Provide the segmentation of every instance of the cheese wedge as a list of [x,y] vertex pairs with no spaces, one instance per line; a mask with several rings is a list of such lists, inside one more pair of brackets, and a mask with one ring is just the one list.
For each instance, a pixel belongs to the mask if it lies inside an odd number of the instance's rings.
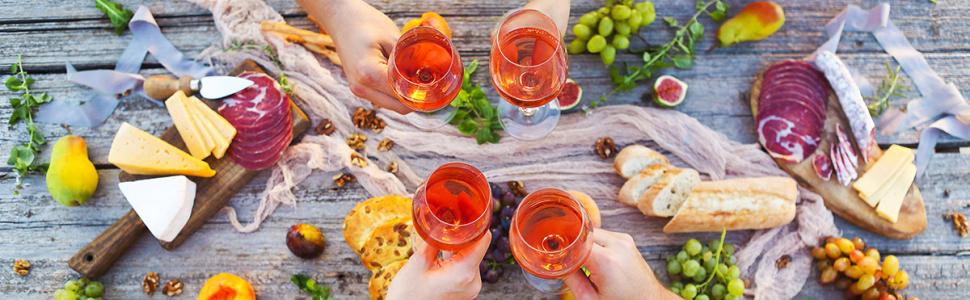
[[188,220],[193,208],[196,194],[196,184],[184,176],[170,176],[165,177],[119,183],[119,188],[126,199],[154,236],[161,241],[170,242],[177,236]]
[[[862,199],[868,199],[890,180],[894,173],[906,164],[912,164],[914,154],[912,150],[898,145],[892,145],[860,178],[853,183],[853,188],[857,191]],[[869,205],[875,206],[875,203]]]
[[913,164],[908,164],[903,167],[903,171],[900,177],[896,178],[895,181],[888,183],[890,185],[885,197],[879,200],[879,203],[876,209],[877,214],[893,223],[898,222],[898,215],[905,197],[915,178],[916,172],[916,166]]
[[212,152],[213,146],[206,143],[199,127],[193,120],[185,104],[181,99],[185,97],[184,93],[179,91],[165,101],[165,105],[171,117],[173,123],[177,129],[182,139],[192,156],[199,159],[204,159]]
[[212,136],[214,133],[210,133],[209,128],[212,126],[208,120],[203,117],[195,106],[189,102],[188,98],[183,96],[180,99],[194,125],[198,130],[207,149],[210,149],[208,153],[212,153],[216,147],[216,143]]
[[127,123],[123,123],[114,137],[109,153],[108,161],[130,174],[143,175],[186,175],[204,177],[212,177],[216,172],[210,168],[208,164],[199,159],[193,157],[181,150],[150,134],[139,129]]
[[230,143],[237,133],[236,129],[224,118],[200,100],[194,96],[188,98],[187,102],[195,106],[196,110],[202,114],[204,118],[208,120],[211,125],[219,132],[225,142],[224,144],[217,141],[217,145],[212,154],[217,158],[222,158],[228,148]]

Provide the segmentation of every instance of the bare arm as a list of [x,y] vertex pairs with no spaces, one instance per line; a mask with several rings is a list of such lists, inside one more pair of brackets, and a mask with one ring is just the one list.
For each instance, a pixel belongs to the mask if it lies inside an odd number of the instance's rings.
[[554,20],[560,32],[560,36],[564,35],[568,27],[568,23],[570,10],[570,0],[532,0],[522,8],[528,8],[537,10],[543,12]]

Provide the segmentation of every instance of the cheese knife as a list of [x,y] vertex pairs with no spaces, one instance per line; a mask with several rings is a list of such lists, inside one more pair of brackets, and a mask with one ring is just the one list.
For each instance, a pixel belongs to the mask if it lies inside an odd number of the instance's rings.
[[187,76],[176,77],[168,75],[153,75],[145,79],[143,86],[146,95],[154,99],[162,101],[170,97],[179,90],[188,96],[197,93],[203,98],[208,99],[219,99],[231,95],[244,89],[254,84],[251,80],[233,76],[208,76],[197,79]]

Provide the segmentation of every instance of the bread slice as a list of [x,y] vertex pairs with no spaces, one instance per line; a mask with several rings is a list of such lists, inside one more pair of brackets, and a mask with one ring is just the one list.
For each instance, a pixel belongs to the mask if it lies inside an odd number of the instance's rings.
[[658,182],[650,187],[639,199],[637,206],[641,212],[648,216],[667,217],[673,216],[687,198],[691,191],[700,181],[699,173],[696,170],[687,168],[671,168],[663,174]]
[[372,271],[376,271],[381,268],[399,260],[407,260],[413,253],[411,242],[411,237],[416,235],[414,230],[411,216],[404,216],[384,223],[373,230],[370,236],[365,242],[361,249],[360,257],[365,267]]
[[408,260],[399,260],[379,269],[375,272],[373,272],[368,284],[368,289],[372,300],[381,300],[386,299],[388,289],[397,272],[406,264]]
[[654,164],[644,169],[639,173],[632,177],[622,186],[618,195],[618,201],[625,204],[637,207],[642,195],[652,186],[657,183],[665,172],[671,168],[668,164]]
[[669,164],[668,159],[662,154],[656,151],[641,145],[632,145],[626,147],[620,151],[614,161],[614,167],[617,173],[626,178],[630,178],[638,174],[644,169],[653,165],[662,164]]
[[789,177],[759,177],[705,182],[695,185],[686,200],[663,230],[666,233],[697,232],[720,232],[724,227],[728,230],[761,229],[776,227],[791,222],[796,214],[797,183]]
[[375,229],[385,223],[398,218],[411,216],[412,203],[410,198],[398,195],[387,195],[385,196],[375,197],[359,203],[348,213],[344,220],[343,226],[345,241],[353,250],[359,254],[363,253],[363,247],[367,240]]

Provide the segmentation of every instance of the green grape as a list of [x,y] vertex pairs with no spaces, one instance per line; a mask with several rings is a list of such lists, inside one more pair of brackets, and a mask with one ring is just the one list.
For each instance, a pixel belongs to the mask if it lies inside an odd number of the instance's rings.
[[634,0],[622,0],[621,3],[626,6],[628,6],[628,7],[633,5]]
[[54,296],[54,300],[74,300],[78,299],[78,295],[73,291],[63,289],[59,289],[55,292]]
[[614,20],[621,21],[628,19],[632,15],[632,11],[629,6],[623,5],[613,5],[611,12],[611,16]]
[[653,4],[648,2],[650,1],[642,1],[644,2],[639,2],[634,5],[634,9],[641,11],[645,9],[647,5]]
[[589,28],[591,28],[597,25],[600,17],[594,12],[588,12],[580,17],[579,22],[581,24],[585,25]]
[[608,36],[612,33],[614,28],[614,24],[613,20],[609,17],[603,17],[599,22],[598,27],[597,29],[599,34],[603,36]]
[[693,299],[698,300],[710,300],[709,296],[704,294],[702,294],[697,296]]
[[727,286],[728,293],[731,295],[737,296],[741,296],[743,294],[744,290],[744,284],[740,279],[736,278],[735,278],[731,280],[730,281]]
[[697,294],[697,289],[695,285],[691,283],[687,283],[684,287],[680,292],[680,296],[686,300],[690,300],[694,298]]
[[712,252],[716,252],[718,248],[719,242],[718,240],[711,240],[708,244],[708,248],[711,249]]
[[712,258],[707,258],[709,259],[704,259],[702,260],[702,264],[704,268],[708,273],[712,273],[713,272],[715,267],[717,267],[717,261]]
[[689,255],[694,256],[699,255],[697,254],[701,253],[702,247],[701,243],[698,240],[694,239],[689,239],[685,244],[683,248]]
[[740,274],[740,270],[737,266],[733,265],[728,268],[727,274],[726,272],[725,276],[729,279],[735,279],[739,278]]
[[725,243],[723,251],[725,254],[729,256],[734,254],[735,248],[733,244],[729,243]]
[[642,20],[640,21],[641,26],[648,26],[654,22],[656,18],[656,14],[654,6],[652,2],[641,2],[645,4],[642,8],[638,7],[637,10],[640,12]]
[[675,294],[679,294],[681,290],[681,288],[675,287],[671,287],[669,288],[671,292]]
[[639,11],[634,10],[632,15],[626,21],[629,26],[635,31],[639,31],[638,30],[642,24],[641,23],[643,19],[641,13],[639,13]]
[[583,40],[578,39],[574,39],[574,40],[570,42],[567,49],[570,55],[571,54],[580,54],[586,51],[587,47],[587,42]]
[[620,22],[615,24],[615,31],[618,35],[627,36],[631,33],[632,30],[630,26],[625,22]]
[[595,35],[589,39],[586,45],[586,49],[591,53],[598,53],[603,50],[606,46],[606,42],[605,38],[601,35]]
[[72,292],[78,292],[81,290],[82,286],[78,280],[70,280],[65,283],[64,288],[66,290]]
[[726,257],[725,261],[730,265],[736,265],[737,261],[736,257],[732,255],[730,255]]
[[689,256],[686,251],[681,250],[681,251],[677,253],[676,257],[677,261],[681,262],[682,263],[686,262],[689,258]]
[[604,16],[606,16],[610,14],[610,8],[608,7],[601,7],[596,11],[599,15]]
[[88,284],[84,289],[84,294],[89,297],[98,297],[102,296],[104,292],[104,288],[103,284],[97,281],[93,281]]
[[682,268],[682,274],[687,277],[692,277],[697,274],[701,268],[699,263],[695,260],[689,260],[685,262],[684,261]]
[[682,289],[684,285],[683,284],[683,283],[679,281],[676,281],[671,284],[671,288],[677,287],[675,288],[679,289]]
[[711,296],[715,297],[714,298],[714,299],[718,299],[723,298],[726,292],[726,289],[724,285],[720,283],[716,283],[712,286],[711,291]]
[[706,248],[706,245],[702,253],[702,258],[705,260],[712,260],[714,255],[711,251]]
[[675,261],[669,261],[667,264],[666,268],[667,268],[668,275],[675,275],[680,274],[682,270],[681,265],[679,262]]
[[613,37],[612,46],[620,50],[624,50],[629,48],[630,44],[630,39],[625,36],[621,35],[617,35]]
[[572,29],[575,36],[579,39],[584,40],[588,40],[590,37],[592,33],[592,29],[586,25],[582,24],[576,24]]
[[706,280],[707,276],[707,271],[703,268],[699,268],[697,272],[692,278],[695,282],[700,283],[704,282]]
[[726,276],[728,272],[728,268],[729,269],[727,265],[723,263],[719,263],[721,264],[718,264],[717,269],[718,273],[719,273],[724,276]]
[[742,296],[738,296],[732,295],[728,294],[730,295],[725,296],[724,300],[741,300],[742,298]]
[[616,52],[616,48],[610,45],[607,45],[606,48],[601,51],[600,54],[602,62],[605,65],[611,65],[615,60]]

